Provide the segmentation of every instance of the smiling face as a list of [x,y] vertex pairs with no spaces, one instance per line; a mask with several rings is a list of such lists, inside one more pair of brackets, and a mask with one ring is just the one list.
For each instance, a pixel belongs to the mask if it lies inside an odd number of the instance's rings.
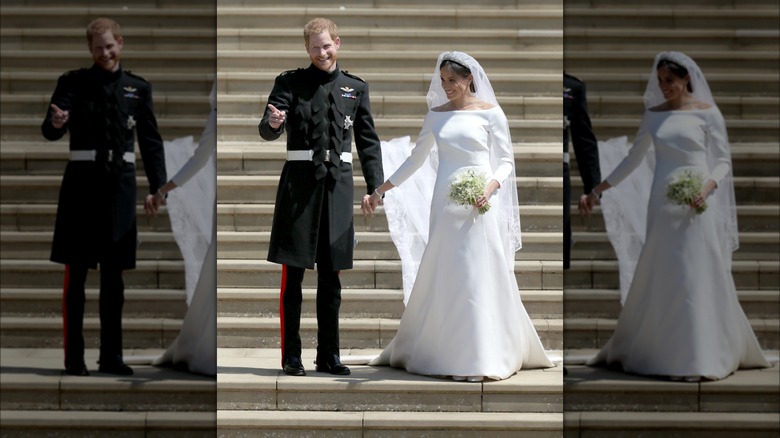
[[123,40],[121,36],[117,39],[111,31],[107,30],[101,34],[97,34],[92,36],[91,42],[89,42],[89,50],[96,65],[109,72],[116,72],[119,68]]
[[460,99],[471,95],[470,89],[470,85],[473,76],[469,75],[465,77],[460,75],[455,72],[447,65],[446,65],[440,69],[441,85],[445,92],[448,99],[451,100]]
[[333,40],[330,34],[327,30],[320,33],[310,35],[306,47],[307,53],[309,54],[312,64],[321,70],[328,72],[332,71],[337,67],[338,50],[340,46],[340,40],[338,36]]
[[688,84],[690,79],[687,74],[683,77],[678,76],[667,67],[666,66],[662,66],[657,69],[657,71],[659,86],[664,96],[667,101],[680,99],[688,94]]

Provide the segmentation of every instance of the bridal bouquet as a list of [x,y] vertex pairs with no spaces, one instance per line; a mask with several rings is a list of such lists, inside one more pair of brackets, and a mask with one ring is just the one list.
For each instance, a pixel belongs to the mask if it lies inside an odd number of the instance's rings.
[[[703,183],[703,176],[688,169],[674,177],[667,187],[667,196],[674,204],[681,205],[690,205],[696,197],[701,194]],[[696,209],[697,215],[702,213],[708,208],[705,202],[702,206]]]
[[[482,172],[475,170],[467,170],[460,175],[451,183],[450,188],[449,196],[457,205],[472,206],[481,195],[483,195],[487,182],[487,176]],[[490,208],[490,204],[489,203],[478,209],[479,214],[485,214]]]

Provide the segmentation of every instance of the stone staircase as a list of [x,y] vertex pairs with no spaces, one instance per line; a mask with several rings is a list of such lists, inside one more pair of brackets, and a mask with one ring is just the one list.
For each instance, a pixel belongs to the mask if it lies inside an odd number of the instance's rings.
[[[726,121],[732,149],[741,247],[734,255],[733,273],[741,303],[760,342],[775,364],[772,369],[741,371],[723,381],[695,384],[664,381],[581,366],[610,338],[620,311],[616,256],[606,236],[600,209],[589,219],[580,218],[574,203],[571,207],[575,244],[572,254],[572,269],[565,274],[565,357],[569,373],[565,380],[566,437],[669,436],[701,437],[732,436],[777,436],[780,402],[777,351],[780,346],[780,225],[780,145],[779,141],[780,97],[778,3],[760,0],[748,1],[685,2],[685,6],[666,0],[649,5],[633,0],[611,1],[566,0],[565,5],[565,69],[587,82],[589,108],[597,137],[603,140],[622,135],[634,136],[643,110],[642,97],[654,55],[661,50],[681,50],[696,60],[705,73]],[[574,161],[572,194],[582,192]]]
[[[86,358],[91,377],[70,377],[63,373],[61,302],[64,267],[48,261],[60,182],[68,157],[68,138],[48,143],[40,133],[40,125],[60,73],[91,65],[84,38],[86,25],[97,16],[110,16],[122,24],[125,41],[122,65],[153,82],[156,113],[164,140],[201,133],[209,110],[208,97],[215,71],[215,9],[212,1],[104,1],[99,8],[89,1],[59,2],[42,0],[30,8],[28,1],[4,1],[0,14],[2,66],[0,74],[1,105],[0,196],[0,304],[0,342],[1,436],[105,436],[112,435],[211,436],[215,433],[216,379],[168,369],[137,365],[133,377],[115,377],[97,372],[99,325],[97,306],[97,273],[89,273],[84,333],[87,346]],[[124,343],[126,359],[157,356],[176,338],[186,311],[183,264],[165,210],[152,219],[146,219],[140,201],[148,189],[139,156],[139,236],[138,269],[125,272]]]
[[[354,365],[349,378],[313,372],[316,341],[315,276],[311,271],[305,277],[302,322],[303,360],[310,374],[304,378],[285,376],[280,369],[278,300],[281,266],[265,262],[278,177],[284,158],[286,136],[269,143],[258,138],[257,123],[275,78],[282,70],[308,66],[309,60],[303,48],[302,28],[309,19],[322,15],[338,23],[341,35],[340,66],[370,83],[374,119],[382,141],[406,135],[416,138],[426,111],[425,97],[436,57],[443,50],[465,50],[477,58],[486,69],[510,122],[515,149],[525,248],[517,254],[515,269],[523,300],[546,348],[557,354],[562,347],[562,303],[560,138],[562,43],[561,2],[494,0],[478,3],[456,0],[443,9],[436,1],[315,2],[294,0],[283,7],[260,6],[257,2],[223,0],[218,5],[219,144],[218,149],[218,427],[222,436],[262,435],[355,436],[561,436],[563,403],[561,367],[548,370],[522,371],[506,381],[468,384],[414,375],[392,368]],[[366,188],[356,161],[354,218],[358,242],[353,269],[340,274],[344,285],[340,327],[342,356],[377,355],[395,334],[403,311],[400,260],[388,232],[383,209],[372,219],[363,219],[358,202]]]

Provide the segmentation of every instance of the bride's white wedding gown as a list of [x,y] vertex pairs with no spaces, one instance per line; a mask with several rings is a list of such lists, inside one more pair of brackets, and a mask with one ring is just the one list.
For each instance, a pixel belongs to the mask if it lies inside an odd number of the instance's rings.
[[647,209],[646,235],[626,299],[612,337],[598,354],[588,364],[620,364],[625,371],[645,375],[680,376],[699,376],[710,379],[722,379],[737,369],[769,366],[738,300],[733,278],[730,271],[730,251],[724,243],[726,237],[719,230],[715,195],[708,197],[708,209],[700,215],[688,206],[673,205],[666,197],[668,182],[683,170],[690,169],[717,182],[728,174],[730,163],[724,121],[716,106],[705,109],[684,111],[646,112],[633,146],[628,155],[606,179],[614,186],[627,177],[654,145],[655,166]]
[[[474,207],[456,205],[449,198],[449,184],[461,172],[468,169],[479,169],[503,184],[515,184],[506,180],[514,165],[506,118],[498,106],[492,109],[471,111],[428,112],[416,146],[411,155],[389,179],[396,187],[408,179],[425,161],[435,143],[438,149],[438,168],[432,198],[428,241],[423,254],[411,294],[396,336],[378,357],[371,361],[370,365],[387,365],[403,368],[415,374],[450,376],[482,376],[493,379],[505,379],[522,368],[552,367],[541,342],[522,303],[513,270],[514,260],[504,250],[499,229],[498,196],[491,197],[491,210],[480,216]],[[491,169],[491,146],[499,159],[497,169]]]

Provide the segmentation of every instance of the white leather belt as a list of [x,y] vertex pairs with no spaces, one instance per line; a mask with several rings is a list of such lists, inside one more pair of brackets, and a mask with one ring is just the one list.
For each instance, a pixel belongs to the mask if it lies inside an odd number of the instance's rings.
[[[97,152],[96,150],[70,150],[70,161],[96,161]],[[123,152],[123,160],[128,163],[135,164],[135,152]],[[112,161],[113,155],[113,151],[109,150],[108,155],[107,161]]]
[[[312,161],[314,154],[314,150],[287,150],[287,161]],[[353,156],[351,152],[342,152],[340,155],[340,160],[343,162],[347,162],[351,164],[353,160]],[[330,161],[330,150],[327,150],[325,160],[326,162]]]
[[568,152],[564,152],[563,155],[563,163],[569,164],[570,160],[570,156]]

